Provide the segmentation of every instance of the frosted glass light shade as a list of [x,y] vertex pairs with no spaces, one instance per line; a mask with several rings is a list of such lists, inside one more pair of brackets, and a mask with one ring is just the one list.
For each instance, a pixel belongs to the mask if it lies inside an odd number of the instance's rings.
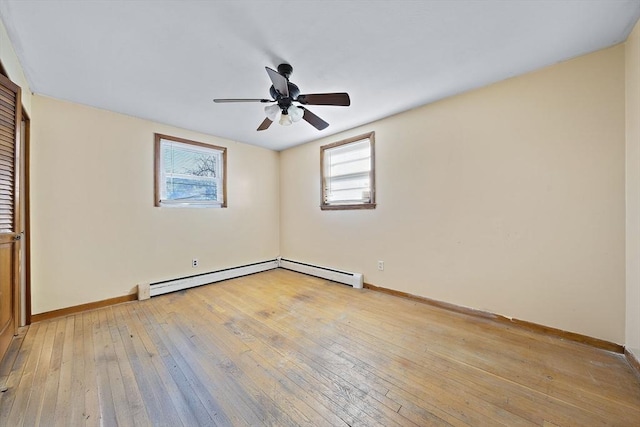
[[293,122],[297,122],[302,119],[304,112],[304,110],[294,105],[291,105],[288,109],[288,114]]
[[276,121],[279,111],[280,113],[280,107],[276,104],[272,104],[274,105],[266,106],[264,109],[266,116],[272,121]]
[[279,124],[283,126],[288,126],[292,124],[292,122],[291,117],[283,112],[283,113],[280,118]]

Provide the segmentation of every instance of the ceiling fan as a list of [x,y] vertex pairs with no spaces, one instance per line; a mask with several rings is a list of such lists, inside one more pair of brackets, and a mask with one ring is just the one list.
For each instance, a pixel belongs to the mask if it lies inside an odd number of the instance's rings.
[[[302,105],[350,106],[350,99],[347,93],[300,94],[299,87],[290,82],[289,78],[293,71],[292,65],[286,64],[281,64],[274,70],[266,66],[265,68],[272,83],[269,93],[273,99],[213,99],[217,103],[248,102],[275,103],[264,108],[267,116],[257,129],[259,131],[266,130],[280,115],[279,124],[286,126],[303,119],[319,130],[325,129],[329,124]],[[293,103],[302,104],[300,107]]]

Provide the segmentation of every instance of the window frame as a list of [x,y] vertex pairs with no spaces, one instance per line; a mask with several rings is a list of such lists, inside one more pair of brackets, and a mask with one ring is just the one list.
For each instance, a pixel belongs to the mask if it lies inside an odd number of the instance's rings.
[[[227,148],[206,143],[200,142],[178,137],[170,136],[165,134],[155,133],[154,136],[154,205],[158,207],[183,208],[227,208],[227,178],[228,174],[227,165]],[[163,203],[161,196],[161,179],[162,173],[161,140],[166,140],[213,150],[221,152],[222,164],[222,203],[214,202],[210,204],[185,202],[186,203]]]
[[[370,132],[329,144],[320,147],[320,171],[321,201],[320,206],[321,210],[347,210],[370,209],[376,209],[376,203],[375,168],[375,131]],[[326,202],[325,171],[325,151],[341,146],[358,142],[364,140],[369,140],[370,148],[370,156],[371,168],[369,173],[370,191],[371,196],[369,203],[332,204]]]

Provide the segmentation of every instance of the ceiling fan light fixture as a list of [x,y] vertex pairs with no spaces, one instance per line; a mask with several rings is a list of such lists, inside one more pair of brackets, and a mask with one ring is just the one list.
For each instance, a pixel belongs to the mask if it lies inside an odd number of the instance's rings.
[[297,122],[301,120],[304,114],[303,109],[296,106],[295,105],[291,105],[288,109],[288,114],[292,122]]
[[289,126],[293,123],[291,117],[285,112],[287,111],[283,111],[279,121],[279,124],[283,126]]
[[272,104],[274,105],[266,106],[264,109],[266,116],[272,121],[276,121],[279,111],[280,113],[280,107],[276,104]]
[[212,100],[217,103],[256,102],[272,104],[264,107],[266,117],[256,130],[263,131],[267,129],[276,121],[282,126],[288,126],[303,119],[319,131],[324,130],[329,124],[303,106],[293,105],[293,102],[305,105],[350,106],[350,97],[346,92],[330,93],[301,94],[298,86],[290,82],[289,78],[293,70],[290,64],[279,64],[277,71],[265,66],[265,69],[272,84],[269,90],[272,99],[258,98],[222,98]]

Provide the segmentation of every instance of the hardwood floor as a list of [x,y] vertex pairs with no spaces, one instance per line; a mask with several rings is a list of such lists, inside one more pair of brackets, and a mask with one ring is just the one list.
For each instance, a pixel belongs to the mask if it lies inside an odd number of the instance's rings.
[[621,355],[566,341],[369,290],[356,290],[342,285],[280,269],[180,292],[36,323],[18,335],[0,367],[0,384],[6,383],[9,389],[0,395],[0,426],[159,425],[387,426],[440,425],[509,426],[532,425],[544,426],[640,425],[640,382]]

